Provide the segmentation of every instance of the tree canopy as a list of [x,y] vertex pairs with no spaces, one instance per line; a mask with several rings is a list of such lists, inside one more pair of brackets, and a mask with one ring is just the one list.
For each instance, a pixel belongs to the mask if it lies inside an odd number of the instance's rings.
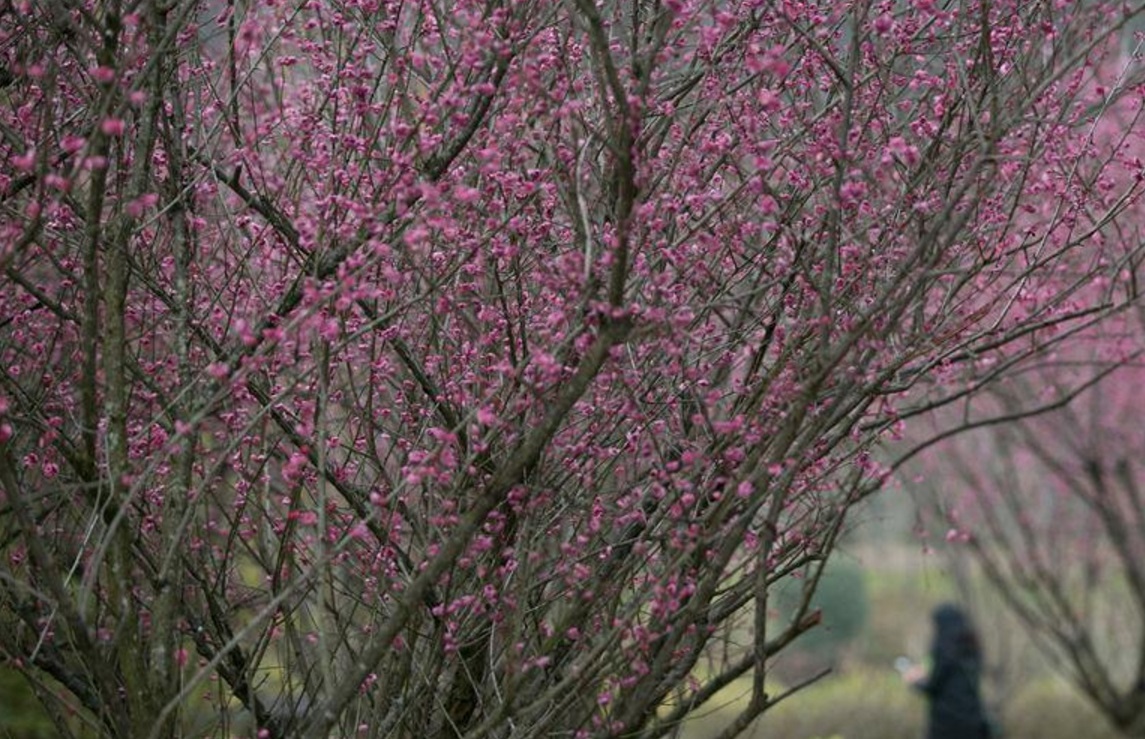
[[[215,1],[22,0],[0,15],[0,268],[0,621],[0,650],[33,683],[63,730],[146,737],[225,732],[242,720],[261,736],[666,736],[733,679],[752,676],[751,700],[724,735],[735,736],[779,698],[764,691],[769,660],[817,620],[806,604],[851,506],[879,488],[888,472],[875,453],[913,414],[959,399],[1136,299],[1139,73],[1119,40],[1138,7],[1046,1],[776,2],[721,0],[317,0]],[[806,584],[804,607],[776,628],[767,596],[778,581],[797,576]],[[1093,135],[1114,107],[1132,123],[1118,139]]]

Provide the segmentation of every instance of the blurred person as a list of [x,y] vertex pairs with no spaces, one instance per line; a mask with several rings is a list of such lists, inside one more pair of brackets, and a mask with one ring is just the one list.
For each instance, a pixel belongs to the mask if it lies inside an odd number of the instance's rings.
[[943,604],[933,611],[934,637],[931,648],[931,670],[928,676],[923,667],[915,665],[904,668],[902,672],[905,680],[927,696],[929,702],[927,739],[989,739],[996,734],[985,710],[979,689],[982,661],[979,639],[969,619],[962,609],[952,604]]

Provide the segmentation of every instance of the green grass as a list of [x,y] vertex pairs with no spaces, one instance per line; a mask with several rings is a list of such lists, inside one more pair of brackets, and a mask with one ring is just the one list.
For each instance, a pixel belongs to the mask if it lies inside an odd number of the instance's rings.
[[1087,739],[1117,739],[1121,736],[1093,706],[1062,680],[1048,676],[1021,688],[1007,704],[1002,715],[1007,737],[1011,739],[1039,738],[1054,739],[1068,739],[1074,737],[1083,737]]
[[[767,711],[754,727],[755,736],[791,739],[830,738],[847,739],[917,739],[921,734],[924,703],[891,671],[854,670],[838,676],[829,677],[795,694]],[[733,720],[746,702],[751,679],[746,679],[717,698],[717,707],[686,723],[681,734],[682,739],[711,739]],[[753,735],[750,729],[745,736]]]

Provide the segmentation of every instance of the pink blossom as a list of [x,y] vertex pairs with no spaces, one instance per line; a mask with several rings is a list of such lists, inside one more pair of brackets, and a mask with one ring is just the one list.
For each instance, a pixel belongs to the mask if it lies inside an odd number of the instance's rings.
[[117,137],[122,136],[125,132],[126,128],[126,124],[122,119],[116,118],[106,118],[100,122],[100,129],[106,136]]
[[23,154],[12,157],[11,161],[13,166],[18,170],[28,172],[33,171],[36,160],[36,149],[30,146]]
[[148,210],[155,206],[159,199],[158,193],[146,193],[131,201],[126,205],[124,209],[127,214],[134,218],[139,218]]
[[56,173],[50,173],[44,176],[44,182],[48,187],[61,192],[65,192],[70,189],[71,183],[66,177]]
[[761,108],[769,113],[773,113],[779,110],[781,106],[781,100],[778,94],[773,90],[765,88],[759,92],[758,97]]
[[116,79],[116,70],[112,68],[104,66],[97,66],[92,68],[91,72],[93,79],[102,84],[110,84]]
[[73,153],[82,149],[86,144],[86,139],[82,137],[73,135],[69,135],[62,138],[60,145],[62,150],[69,153]]
[[945,535],[945,540],[949,543],[967,543],[970,539],[969,533],[954,528],[950,528]]

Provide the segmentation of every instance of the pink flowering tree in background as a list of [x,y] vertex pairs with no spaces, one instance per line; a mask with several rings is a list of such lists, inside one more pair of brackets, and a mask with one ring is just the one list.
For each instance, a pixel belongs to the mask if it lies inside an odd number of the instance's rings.
[[920,485],[937,506],[951,556],[973,563],[1053,664],[1125,736],[1140,736],[1145,727],[1145,478],[1141,457],[1145,444],[1142,346],[1141,314],[1129,319],[1104,324],[1102,333],[1071,343],[1070,351],[1052,352],[1027,373],[1007,378],[972,405],[979,418],[1007,419],[1004,423],[989,424],[938,445],[926,455],[926,476]]
[[[1133,212],[1141,167],[1130,146],[1097,144],[1092,131],[1115,101],[1140,99],[1134,62],[1113,47],[1137,7],[1050,2],[380,1],[99,2],[23,0],[0,14],[0,268],[0,653],[34,688],[61,731],[147,737],[183,735],[485,737],[670,735],[732,681],[746,679],[749,697],[724,735],[735,736],[777,700],[765,682],[771,658],[817,621],[806,605],[850,509],[883,482],[875,448],[915,412],[963,398],[1131,302],[1140,240]],[[770,619],[769,592],[792,576],[806,582],[804,604],[786,624]],[[1101,64],[1121,65],[1114,85],[1093,84]]]
[[[1145,475],[1139,458],[1145,446],[1141,389],[1145,376],[1145,311],[1136,296],[1142,274],[1139,258],[1130,255],[1123,263],[1122,279],[1130,295],[1125,308],[1037,352],[1020,370],[996,376],[977,393],[923,414],[907,435],[907,451],[894,462],[912,476],[909,486],[923,499],[928,528],[946,541],[940,546],[958,570],[979,572],[1055,667],[1085,695],[1111,725],[1130,737],[1145,732]],[[1145,153],[1139,106],[1124,100],[1110,103],[1093,126],[1090,142],[1099,152]],[[1098,68],[1090,83],[1095,91],[1118,85],[1126,67],[1115,64]],[[1125,236],[1116,228],[1093,235],[1096,243]],[[1112,170],[1103,187],[1113,191],[1126,183]],[[1082,291],[1095,296],[1110,286],[1100,278]],[[1141,218],[1139,202],[1132,210]]]

